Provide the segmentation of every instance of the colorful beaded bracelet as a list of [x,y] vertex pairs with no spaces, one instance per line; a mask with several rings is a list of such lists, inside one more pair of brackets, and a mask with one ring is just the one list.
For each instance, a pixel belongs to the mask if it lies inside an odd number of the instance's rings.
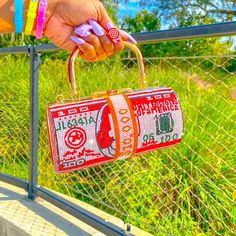
[[16,0],[14,1],[15,9],[14,19],[15,27],[15,32],[17,33],[21,33],[22,31],[24,22],[23,17],[23,0]]
[[29,7],[27,15],[26,25],[24,33],[27,35],[31,35],[32,33],[32,29],[33,31],[34,24],[36,17],[36,13],[38,6],[38,0],[31,0],[29,4]]
[[39,6],[38,9],[38,14],[36,20],[37,24],[36,22],[36,38],[38,39],[42,38],[44,26],[46,19],[46,14],[47,4],[47,0],[40,0]]

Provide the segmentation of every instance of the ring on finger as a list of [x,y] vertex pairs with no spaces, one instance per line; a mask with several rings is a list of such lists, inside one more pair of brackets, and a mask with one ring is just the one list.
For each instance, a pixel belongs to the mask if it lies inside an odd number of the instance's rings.
[[109,30],[108,28],[107,34],[108,38],[114,43],[119,43],[121,41],[121,37],[119,31],[115,28],[110,28]]

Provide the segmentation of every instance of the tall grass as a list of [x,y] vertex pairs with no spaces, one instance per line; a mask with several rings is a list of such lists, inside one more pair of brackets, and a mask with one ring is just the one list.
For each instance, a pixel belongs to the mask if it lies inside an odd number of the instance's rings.
[[[67,79],[65,62],[47,60],[41,65],[39,85],[39,173],[39,184],[78,198],[117,216],[130,223],[157,235],[163,235],[157,229],[176,235],[233,235],[236,229],[236,207],[235,203],[236,195],[236,139],[236,103],[230,96],[230,88],[235,87],[235,76],[231,75],[228,81],[229,75],[220,71],[210,71],[214,79],[202,70],[183,65],[174,68],[175,63],[163,60],[158,64],[148,66],[148,80],[150,86],[157,85],[171,86],[180,97],[185,119],[185,135],[183,141],[175,147],[163,150],[159,150],[149,154],[103,165],[97,167],[62,175],[56,175],[51,163],[47,138],[45,118],[45,108],[47,103],[55,101],[58,94],[69,97],[70,93]],[[29,114],[29,87],[28,58],[5,57],[0,63],[0,164],[0,170],[27,179],[28,175],[28,142]],[[97,91],[114,88],[130,87],[135,89],[139,88],[137,68],[126,61],[122,62],[115,62],[107,61],[103,63],[88,64],[81,62],[77,70],[77,79],[81,92],[81,96],[85,96]],[[189,77],[196,73],[202,80],[210,82],[211,86],[207,89],[200,87]],[[224,79],[224,84],[218,83]]]

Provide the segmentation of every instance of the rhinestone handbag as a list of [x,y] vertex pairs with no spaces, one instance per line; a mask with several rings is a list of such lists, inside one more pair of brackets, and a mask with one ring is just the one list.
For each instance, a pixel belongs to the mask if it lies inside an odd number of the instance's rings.
[[[48,132],[51,154],[56,173],[62,173],[90,167],[127,158],[144,153],[175,145],[181,141],[184,129],[183,122],[183,116],[179,100],[176,94],[171,88],[165,87],[156,87],[148,88],[146,80],[145,68],[142,56],[138,48],[131,43],[125,42],[126,46],[133,50],[137,56],[140,75],[140,82],[141,86],[140,90],[124,89],[120,89],[95,92],[89,97],[83,97],[78,99],[54,103],[47,106],[47,116]],[[75,77],[74,63],[79,51],[77,49],[71,54],[68,66],[69,81],[73,93],[79,97]]]

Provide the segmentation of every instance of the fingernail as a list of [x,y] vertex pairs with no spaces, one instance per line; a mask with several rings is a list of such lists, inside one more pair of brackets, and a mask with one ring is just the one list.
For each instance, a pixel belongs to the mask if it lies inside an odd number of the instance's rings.
[[105,32],[103,28],[95,21],[91,19],[90,18],[89,23],[92,27],[95,34],[100,37],[101,36],[105,34]]
[[110,22],[108,23],[107,24],[107,29],[110,30],[111,28],[115,28],[113,24]]
[[80,45],[86,42],[82,39],[75,36],[71,36],[70,39],[74,41],[76,43]]
[[91,25],[85,23],[85,24],[80,25],[80,26],[75,28],[75,33],[76,33],[82,37],[86,37],[90,35],[92,33],[89,31],[93,29]]
[[137,41],[128,33],[122,30],[121,31],[128,39],[131,43],[133,43],[137,44]]

